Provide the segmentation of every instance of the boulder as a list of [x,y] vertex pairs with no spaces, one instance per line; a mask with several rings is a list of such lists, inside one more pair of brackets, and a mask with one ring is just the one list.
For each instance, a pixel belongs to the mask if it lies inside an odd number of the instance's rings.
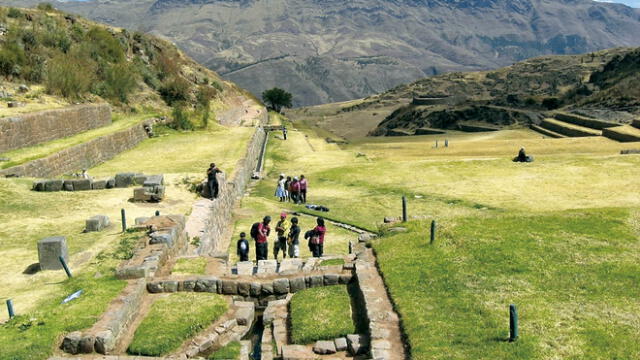
[[269,295],[273,295],[274,293],[274,288],[272,283],[263,283],[261,287],[262,295],[268,296]]
[[80,351],[80,343],[82,339],[82,334],[80,331],[76,331],[70,333],[66,335],[60,348],[66,353],[77,355]]
[[238,295],[247,297],[248,296],[250,295],[250,290],[251,284],[248,282],[238,282],[237,289],[237,291]]
[[334,354],[336,353],[336,349],[335,345],[333,341],[318,341],[314,344],[313,349],[314,353],[322,355],[330,354]]
[[45,186],[46,180],[38,180],[33,183],[32,190],[40,192],[45,191]]
[[312,275],[307,278],[311,279],[309,281],[309,286],[307,286],[311,288],[316,287],[322,287],[324,283],[324,277],[321,275]]
[[71,181],[73,184],[73,191],[84,191],[91,190],[92,188],[92,181],[89,179],[76,179]]
[[339,275],[335,274],[325,274],[324,277],[324,286],[338,285],[339,283]]
[[176,292],[178,291],[178,287],[179,285],[178,281],[164,281],[162,285],[163,289],[163,292],[171,293]]
[[252,282],[250,285],[250,296],[256,297],[260,295],[262,289],[262,285],[258,282]]
[[358,236],[358,241],[361,242],[366,242],[370,240],[371,240],[371,236],[367,233],[363,233]]
[[106,181],[106,189],[110,189],[115,188],[115,178],[108,178]]
[[58,180],[47,180],[44,184],[44,191],[51,192],[55,192],[60,191],[62,190],[64,181],[60,179],[56,179]]
[[92,184],[92,189],[95,190],[102,190],[106,188],[107,184],[107,180],[94,180]]
[[135,218],[135,225],[142,225],[147,222],[150,218],[148,217],[137,217],[139,218]]
[[236,281],[232,280],[223,280],[222,283],[222,294],[229,295],[234,295],[238,294],[238,285]]
[[79,349],[81,353],[92,353],[94,352],[95,342],[95,337],[92,335],[84,335],[81,340],[79,345]]
[[110,225],[110,221],[108,217],[104,215],[96,215],[86,220],[85,232],[97,232],[102,231],[102,230]]
[[348,350],[350,354],[354,356],[368,353],[369,341],[367,337],[363,335],[355,334],[347,335]]
[[282,360],[314,360],[318,358],[316,354],[315,354],[307,347],[303,345],[283,345],[282,348]]
[[341,351],[346,351],[348,347],[347,340],[345,337],[341,337],[341,338],[334,339],[334,343],[336,348],[336,351],[340,352]]
[[306,287],[305,277],[297,277],[289,279],[290,288],[290,292],[294,293],[305,289]]
[[72,180],[65,180],[63,184],[63,190],[66,191],[74,191],[73,184]]
[[205,292],[216,293],[217,291],[217,279],[199,279],[201,280],[197,280],[194,289],[194,291],[199,292]]
[[190,291],[195,291],[196,281],[197,280],[184,280],[181,284],[181,290],[183,291],[187,291],[192,292]]
[[273,286],[274,292],[276,295],[280,295],[289,293],[290,287],[289,279],[285,278],[280,278],[282,279],[277,279],[273,281]]
[[134,179],[136,175],[135,173],[117,173],[115,177],[115,187],[120,188],[124,188],[128,187],[134,183]]
[[95,351],[101,354],[106,354],[112,351],[115,347],[116,340],[113,334],[110,330],[106,330],[100,332],[96,334],[95,343]]
[[162,175],[148,175],[142,185],[145,187],[154,188],[154,189],[159,186],[164,185],[164,176]]
[[136,185],[143,185],[147,179],[147,176],[143,174],[136,174],[133,179],[133,183]]
[[63,268],[59,259],[59,257],[63,257],[67,263],[69,259],[68,254],[68,250],[65,237],[61,236],[54,237],[50,237],[40,240],[37,245],[38,249],[39,265],[41,270],[59,270]]
[[161,282],[151,282],[147,283],[147,291],[150,293],[162,293],[163,291],[163,283]]

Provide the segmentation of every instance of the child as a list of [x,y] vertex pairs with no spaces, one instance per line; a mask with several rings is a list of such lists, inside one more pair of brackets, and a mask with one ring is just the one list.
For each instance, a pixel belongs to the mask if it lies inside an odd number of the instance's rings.
[[246,240],[246,236],[245,232],[241,232],[240,234],[240,238],[237,243],[237,253],[239,257],[241,262],[248,261],[249,247],[248,241]]

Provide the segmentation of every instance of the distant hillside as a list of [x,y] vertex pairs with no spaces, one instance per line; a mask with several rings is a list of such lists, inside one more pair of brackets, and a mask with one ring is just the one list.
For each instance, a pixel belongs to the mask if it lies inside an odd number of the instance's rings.
[[[179,107],[200,121],[228,108],[247,93],[231,83],[223,80],[216,74],[185,55],[172,44],[153,36],[98,24],[73,15],[66,14],[42,4],[38,9],[24,9],[0,7],[0,81],[3,101],[10,102],[17,100],[23,105],[41,104],[37,108],[46,108],[46,101],[60,103],[75,103],[108,102],[120,111],[143,111],[168,112],[171,107]],[[18,83],[36,89],[28,92],[18,90]]]
[[452,73],[427,78],[360,100],[293,110],[288,113],[294,118],[316,124],[347,138],[368,135],[405,135],[417,133],[429,133],[430,129],[448,129],[496,128],[515,125],[526,125],[538,123],[552,110],[561,109],[603,119],[626,123],[640,113],[640,48],[618,48],[580,55],[562,56],[549,56],[530,59],[495,71]]
[[[294,94],[294,106],[300,106],[350,100],[385,91],[395,86],[429,76],[455,71],[474,71],[500,68],[528,58],[549,54],[575,54],[621,46],[640,46],[640,10],[621,5],[587,0],[379,0],[338,1],[292,0],[91,0],[81,1],[53,2],[56,6],[102,22],[161,35],[171,40],[200,62],[256,94],[274,86],[282,87]],[[20,6],[35,5],[43,0],[2,0],[0,3]]]

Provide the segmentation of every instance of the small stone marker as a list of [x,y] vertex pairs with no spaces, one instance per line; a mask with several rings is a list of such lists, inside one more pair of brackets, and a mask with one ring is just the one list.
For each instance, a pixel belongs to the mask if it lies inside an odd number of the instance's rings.
[[125,209],[121,209],[121,218],[122,228],[122,232],[125,232],[127,228],[126,218],[126,214]]
[[96,215],[86,220],[86,223],[85,232],[98,232],[109,226],[110,226],[110,221],[108,217],[104,215]]
[[402,199],[402,220],[403,222],[407,222],[408,218],[407,211],[407,201],[406,196],[403,196]]
[[509,342],[513,342],[517,340],[519,335],[518,332],[518,316],[516,307],[513,303],[510,306],[510,333]]
[[238,262],[237,265],[237,274],[240,275],[244,275],[249,276],[253,275],[254,265],[255,264],[251,261],[247,261],[243,262]]
[[275,274],[277,269],[277,261],[275,260],[259,260],[258,262],[258,266],[257,273],[260,274]]
[[68,250],[65,237],[61,236],[56,236],[43,239],[38,242],[38,249],[39,263],[41,270],[57,270],[64,269],[59,259],[60,256],[68,262]]
[[430,244],[434,244],[435,240],[436,232],[436,228],[437,224],[435,220],[433,220],[431,224],[430,240]]
[[14,313],[13,303],[12,299],[7,299],[6,302],[9,318],[9,319],[13,319],[11,318],[15,317],[15,311]]

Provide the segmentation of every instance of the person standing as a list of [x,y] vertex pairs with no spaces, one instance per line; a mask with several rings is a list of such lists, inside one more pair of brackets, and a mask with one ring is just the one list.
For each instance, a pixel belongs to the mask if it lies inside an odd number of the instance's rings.
[[278,181],[277,187],[275,192],[275,196],[279,198],[280,202],[284,202],[286,198],[286,194],[285,181],[284,174],[281,174]]
[[246,235],[245,231],[240,233],[240,238],[237,243],[237,254],[241,262],[248,261],[249,249],[249,245],[247,240],[246,239]]
[[308,182],[304,175],[300,175],[299,186],[300,184],[300,202],[302,203],[306,203],[307,199],[307,192]]
[[219,186],[217,178],[217,174],[222,172],[216,165],[215,163],[211,163],[209,168],[207,171],[207,179],[208,179],[207,183],[211,200],[212,200],[218,197]]
[[284,140],[287,140],[287,130],[285,126],[282,127],[283,135]]
[[291,200],[290,195],[291,197],[291,192],[290,194],[291,188],[291,184],[292,180],[291,176],[287,176],[284,185],[286,196],[286,200],[289,201]]
[[291,184],[291,198],[294,203],[297,204],[300,202],[300,186],[299,181],[297,177],[294,177],[294,178]]
[[323,257],[323,248],[326,231],[324,220],[322,217],[317,217],[317,226],[313,230],[313,235],[311,239],[313,256],[316,257]]
[[288,246],[288,250],[290,258],[299,258],[299,237],[301,230],[298,224],[298,218],[294,216],[291,220],[291,227],[289,233],[287,237]]
[[291,226],[288,220],[286,219],[287,215],[284,211],[280,215],[280,219],[276,225],[276,231],[278,239],[274,244],[274,257],[277,261],[279,251],[282,250],[283,258],[286,258],[287,252],[286,254],[287,244],[287,236],[290,226]]
[[261,223],[257,223],[252,226],[251,233],[252,237],[255,241],[256,253],[256,258],[259,262],[259,260],[267,260],[268,252],[268,237],[270,234],[270,229],[269,225],[271,221],[271,217],[266,215]]

